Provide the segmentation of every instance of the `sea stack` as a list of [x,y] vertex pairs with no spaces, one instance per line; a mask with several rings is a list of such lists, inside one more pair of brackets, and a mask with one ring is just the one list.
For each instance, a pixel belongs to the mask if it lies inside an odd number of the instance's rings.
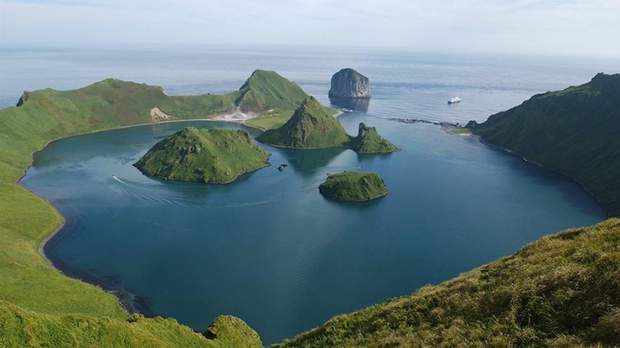
[[329,98],[341,98],[364,99],[370,98],[370,90],[369,79],[355,70],[350,68],[342,69],[332,76],[331,81],[331,87],[329,93]]
[[331,86],[329,94],[330,103],[338,107],[350,110],[365,112],[368,110],[370,97],[370,87],[368,78],[353,69],[345,68],[333,75],[331,79]]

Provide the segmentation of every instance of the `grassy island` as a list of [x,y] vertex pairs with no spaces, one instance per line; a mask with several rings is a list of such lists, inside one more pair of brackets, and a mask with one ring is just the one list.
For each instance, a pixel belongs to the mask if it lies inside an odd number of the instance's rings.
[[491,116],[482,125],[472,121],[467,126],[473,133],[478,135],[486,142],[503,148],[571,178],[583,185],[606,210],[611,216],[620,216],[620,118],[620,74],[608,75],[599,73],[589,82],[579,86],[570,87],[564,90],[536,95],[518,106]]
[[267,131],[257,137],[257,140],[276,146],[292,148],[320,148],[343,147],[349,142],[349,137],[336,118],[329,114],[314,97],[308,97],[304,101],[295,111],[293,115],[285,124],[278,128]]
[[359,126],[358,135],[350,140],[350,147],[359,154],[382,154],[395,152],[399,149],[387,140],[379,135],[375,127],[367,127],[364,123],[360,123]]
[[319,190],[322,195],[329,199],[340,201],[357,202],[363,202],[372,200],[387,195],[388,191],[382,179],[377,174],[369,172],[351,171],[346,171],[341,173],[329,175],[324,183],[319,186]]
[[359,153],[365,154],[388,153],[396,151],[397,147],[379,135],[375,127],[367,127],[364,123],[360,123],[358,135],[354,137],[348,135],[340,123],[313,97],[309,97],[297,108],[293,115],[285,124],[280,127],[268,130],[258,136],[257,140],[274,146],[301,149],[334,148],[350,148]]
[[185,128],[159,142],[148,151],[134,166],[147,175],[161,178],[167,180],[199,182],[218,184],[228,184],[244,174],[265,167],[270,154],[252,142],[246,131],[238,130],[210,129]]

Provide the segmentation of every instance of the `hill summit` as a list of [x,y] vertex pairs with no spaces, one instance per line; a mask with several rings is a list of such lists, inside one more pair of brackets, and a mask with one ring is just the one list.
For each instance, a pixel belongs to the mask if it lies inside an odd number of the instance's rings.
[[238,96],[235,101],[235,105],[239,107],[244,112],[250,111],[255,112],[278,108],[279,109],[293,110],[309,96],[295,83],[283,77],[274,71],[259,70],[255,70],[238,91]]
[[297,148],[319,148],[342,147],[346,146],[350,140],[350,138],[335,117],[329,114],[314,97],[310,96],[304,100],[302,104],[296,109],[293,115],[285,124],[278,128],[267,131],[257,137],[259,141],[270,144],[275,146]]

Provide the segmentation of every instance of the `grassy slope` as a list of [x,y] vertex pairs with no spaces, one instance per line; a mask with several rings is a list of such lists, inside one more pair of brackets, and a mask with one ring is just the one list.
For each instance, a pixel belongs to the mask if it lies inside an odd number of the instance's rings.
[[283,125],[277,129],[269,130],[257,137],[259,141],[273,145],[278,146],[294,148],[320,148],[341,147],[346,146],[350,140],[344,129],[336,119],[313,97],[308,97],[297,109],[291,118]]
[[146,174],[171,180],[188,181],[222,184],[230,183],[243,174],[265,167],[270,154],[252,142],[246,131],[236,130],[186,128],[159,142],[134,165]]
[[527,246],[515,254],[476,269],[439,285],[424,287],[412,295],[394,299],[351,314],[334,317],[323,325],[282,344],[289,347],[365,346],[386,347],[408,346],[415,347],[459,346],[496,347],[556,346],[560,347],[598,344],[615,345],[620,344],[620,219],[612,219],[592,227],[569,230],[553,236],[549,236]]
[[560,91],[536,95],[519,106],[492,116],[485,122],[479,125],[472,122],[468,126],[474,133],[479,135],[487,142],[510,150],[550,169],[569,176],[584,186],[612,216],[620,216],[620,137],[620,74],[611,75],[597,74],[590,83]]
[[255,70],[252,74],[239,90],[239,94],[235,102],[243,112],[252,111],[273,109],[294,110],[308,96],[297,84],[282,77],[275,72],[262,70]]
[[[108,79],[80,89],[71,91],[58,91],[49,89],[25,93],[20,102],[22,106],[0,109],[0,198],[0,280],[0,298],[28,311],[35,311],[37,315],[85,315],[110,318],[118,321],[113,325],[120,325],[127,315],[114,296],[108,294],[93,286],[64,276],[49,265],[37,252],[40,242],[63,224],[62,218],[52,206],[16,183],[31,163],[32,153],[43,148],[50,141],[67,136],[122,126],[151,122],[150,111],[154,106],[177,118],[190,118],[203,117],[231,110],[239,92],[235,92],[221,96],[171,97],[165,95],[160,87]],[[8,303],[3,301],[0,306],[4,310]]]
[[325,182],[319,186],[319,191],[326,197],[334,200],[359,202],[372,200],[386,195],[388,192],[382,179],[377,174],[369,172],[351,171],[346,171],[341,173],[329,175]]

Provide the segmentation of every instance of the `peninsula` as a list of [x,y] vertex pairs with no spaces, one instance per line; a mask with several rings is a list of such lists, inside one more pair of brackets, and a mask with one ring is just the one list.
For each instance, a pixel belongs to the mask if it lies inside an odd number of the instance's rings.
[[228,184],[244,174],[268,166],[267,161],[270,154],[252,142],[247,132],[240,130],[210,129],[185,128],[154,145],[134,166],[147,175],[161,178],[167,180],[198,182],[217,184]]
[[466,127],[487,143],[495,145],[573,179],[589,191],[611,216],[620,216],[620,137],[620,74],[610,75],[599,73],[589,82],[582,85],[570,87],[564,90],[536,95],[518,106],[506,111],[490,116],[486,122],[479,124],[474,121],[469,122]]
[[383,180],[377,174],[369,172],[353,171],[347,171],[330,175],[329,174],[326,180],[319,186],[319,190],[322,195],[331,200],[351,202],[364,202],[379,198],[387,195],[388,191]]

